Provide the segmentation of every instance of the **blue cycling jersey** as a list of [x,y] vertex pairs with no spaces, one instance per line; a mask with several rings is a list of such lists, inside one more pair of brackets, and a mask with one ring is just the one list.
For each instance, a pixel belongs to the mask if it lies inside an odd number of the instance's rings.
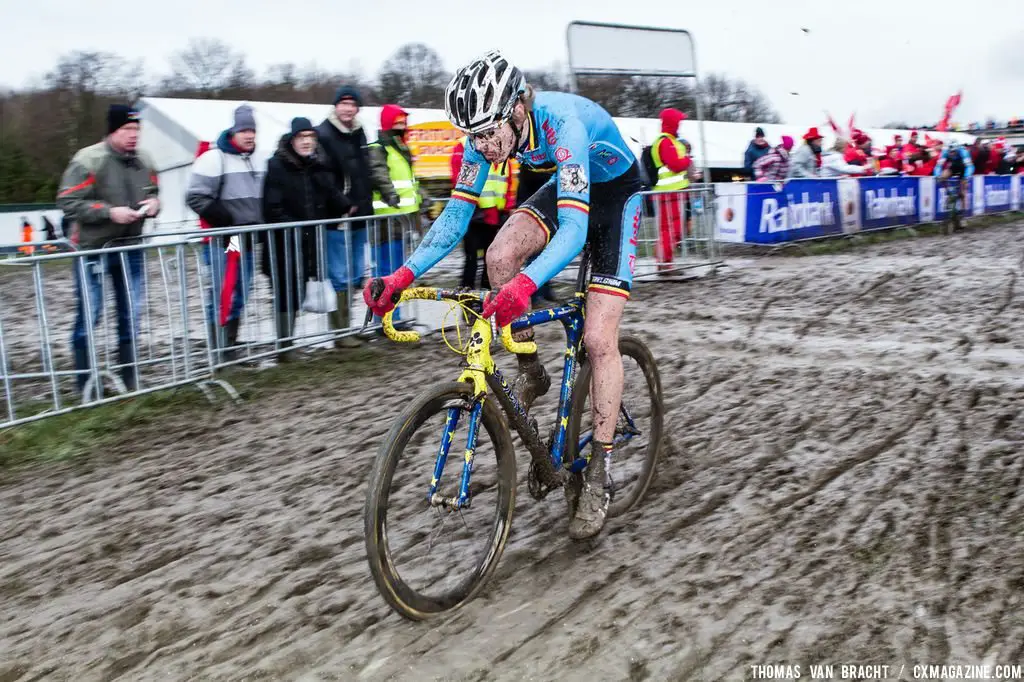
[[[636,160],[611,117],[601,106],[581,96],[552,92],[537,92],[529,116],[523,142],[516,157],[525,169],[553,172],[552,182],[557,182],[557,211],[558,229],[548,245],[523,272],[540,287],[564,268],[579,252],[586,238],[592,185],[616,179],[632,167]],[[465,233],[488,175],[489,162],[467,142],[462,164],[450,201],[406,264],[417,278],[451,252]]]
[[[964,169],[963,173],[963,177],[972,177],[974,172],[974,165],[970,153],[965,148],[961,146],[956,148],[962,160]],[[934,170],[934,176],[937,177],[941,175],[943,170],[947,163],[953,163],[949,156],[949,149],[947,146],[942,152]]]

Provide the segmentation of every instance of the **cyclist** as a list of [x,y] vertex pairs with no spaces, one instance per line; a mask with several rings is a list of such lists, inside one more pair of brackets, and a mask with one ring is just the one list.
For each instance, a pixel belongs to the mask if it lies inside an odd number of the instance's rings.
[[[591,392],[595,435],[584,474],[571,477],[565,490],[570,512],[569,535],[577,540],[596,535],[602,530],[609,503],[609,467],[623,384],[623,369],[618,347],[618,327],[631,286],[641,205],[637,192],[642,189],[638,166],[610,115],[596,103],[572,94],[534,91],[520,70],[495,50],[459,69],[445,91],[445,112],[454,126],[468,135],[463,161],[449,203],[404,266],[384,279],[384,289],[374,301],[369,282],[363,296],[372,311],[381,315],[392,308],[391,298],[447,255],[463,237],[492,164],[502,164],[515,156],[528,171],[551,171],[551,177],[509,216],[486,253],[490,284],[501,288],[486,298],[483,313],[502,328],[529,310],[531,295],[569,264],[589,239],[593,268],[588,289],[584,339],[593,370]],[[550,378],[535,354],[518,356],[519,373],[513,386],[526,409],[550,388]],[[516,334],[518,341],[533,339],[532,329]]]
[[967,178],[973,177],[974,167],[970,152],[964,146],[959,146],[955,140],[951,140],[942,152],[935,167],[934,173],[935,177],[940,177],[944,180],[954,177],[960,178],[960,199],[967,197]]

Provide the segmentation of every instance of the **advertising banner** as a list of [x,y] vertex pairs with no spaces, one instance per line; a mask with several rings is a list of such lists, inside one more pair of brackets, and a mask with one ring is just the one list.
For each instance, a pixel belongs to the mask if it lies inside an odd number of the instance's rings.
[[920,222],[919,177],[868,177],[857,180],[860,189],[861,205],[861,226],[866,230],[916,224]]
[[1011,176],[1005,175],[982,176],[983,187],[984,212],[988,214],[1001,213],[1010,211],[1012,202]]

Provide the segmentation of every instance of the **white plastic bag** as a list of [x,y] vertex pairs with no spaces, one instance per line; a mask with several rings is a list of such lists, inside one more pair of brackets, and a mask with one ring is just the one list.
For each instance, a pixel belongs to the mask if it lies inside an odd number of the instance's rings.
[[305,296],[302,307],[303,311],[318,314],[327,314],[337,310],[337,300],[335,291],[329,280],[321,280],[309,279],[306,286]]

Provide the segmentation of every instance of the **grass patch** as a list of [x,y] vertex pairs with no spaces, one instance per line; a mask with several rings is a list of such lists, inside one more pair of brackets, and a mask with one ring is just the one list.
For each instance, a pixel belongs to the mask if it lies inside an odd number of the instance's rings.
[[[40,462],[60,461],[103,452],[122,442],[126,432],[204,417],[213,408],[200,390],[191,385],[143,395],[47,418],[0,431],[0,468]],[[245,401],[254,401],[282,390],[314,387],[330,382],[335,385],[339,382],[376,371],[384,364],[396,362],[395,348],[384,344],[332,353],[319,352],[313,357],[264,369],[228,368],[216,376],[230,383]],[[221,388],[214,387],[214,395],[226,405],[231,401]]]

